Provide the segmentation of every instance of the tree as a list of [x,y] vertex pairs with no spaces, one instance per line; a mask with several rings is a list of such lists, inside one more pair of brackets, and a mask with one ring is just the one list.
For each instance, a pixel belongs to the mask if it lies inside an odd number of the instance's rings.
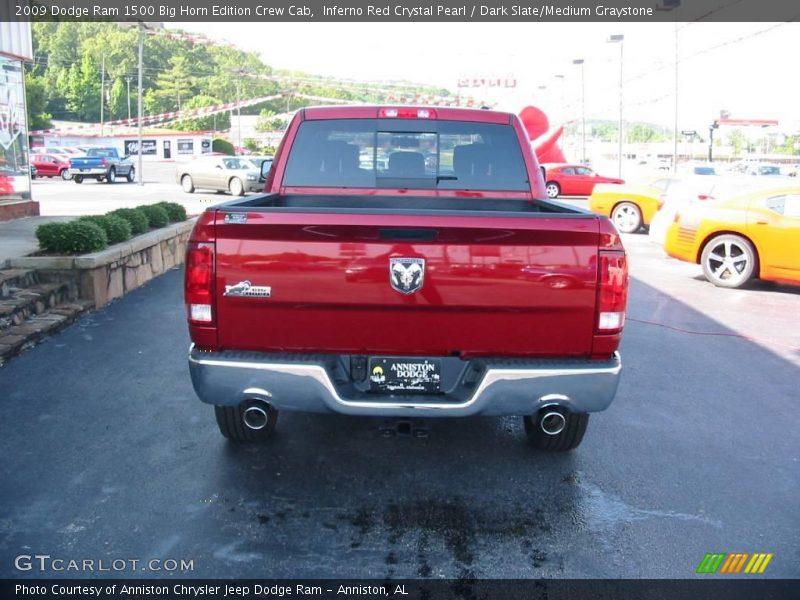
[[[226,129],[230,128],[230,116],[228,112],[215,115],[186,119],[180,121],[175,124],[173,128],[183,131],[207,131],[219,129]],[[212,96],[202,95],[195,95],[184,103],[183,109],[187,110],[217,105],[223,103],[217,98]]]
[[740,156],[747,143],[746,135],[739,129],[733,129],[728,135],[728,143],[732,148],[732,153],[734,157]]
[[784,143],[774,149],[775,152],[781,154],[796,155],[800,155],[800,134],[786,136]]
[[170,108],[177,108],[177,110],[181,110],[182,99],[185,99],[192,94],[192,78],[189,71],[189,66],[186,56],[181,55],[177,55],[170,58],[170,68],[163,72],[156,80],[157,89],[156,94],[160,97],[166,100],[167,104]]
[[594,137],[598,138],[602,141],[608,142],[609,141],[616,141],[618,134],[618,124],[602,123],[598,124],[592,125],[592,133]]
[[628,128],[626,132],[626,139],[631,143],[643,143],[664,141],[666,138],[662,131],[650,125],[641,123],[635,123]]
[[66,107],[78,120],[99,122],[100,110],[100,74],[99,70],[88,55],[84,55],[79,64],[72,65],[66,75],[64,95],[66,99]]
[[[143,113],[146,115],[159,114],[164,111],[162,101],[154,89],[146,89],[143,94]],[[138,111],[138,104],[137,109]]]
[[114,81],[108,93],[108,112],[111,119],[128,118],[128,105],[127,86],[121,77],[114,80]]
[[[157,114],[173,110],[210,105],[200,102],[225,103],[236,100],[238,87],[239,98],[246,100],[277,95],[288,91],[296,95],[281,97],[242,109],[242,115],[256,115],[264,108],[277,115],[318,101],[299,98],[297,94],[374,103],[385,102],[388,95],[447,94],[447,90],[408,83],[387,88],[373,83],[354,84],[301,72],[284,71],[278,75],[255,53],[242,51],[234,47],[197,43],[162,35],[145,37],[143,84],[145,113]],[[138,31],[134,28],[124,29],[111,22],[66,22],[35,22],[31,24],[34,59],[25,69],[43,84],[44,93],[38,99],[31,116],[33,122],[37,115],[51,115],[57,119],[75,119],[98,122],[100,110],[100,65],[104,60],[106,69],[108,119],[128,116],[126,77],[136,77]],[[214,128],[214,116],[203,119],[188,119],[179,127],[207,130]],[[218,129],[230,127],[228,114],[218,114],[215,121]],[[266,124],[270,130],[283,128],[286,124],[278,120]],[[194,101],[194,96],[207,99]]]
[[29,130],[35,130],[52,128],[51,115],[45,111],[47,102],[46,85],[43,79],[35,76],[31,73],[26,73],[25,80]]
[[275,110],[263,109],[259,114],[259,118],[256,123],[255,127],[256,131],[271,131],[282,130],[286,128],[288,124],[285,119],[275,117]]

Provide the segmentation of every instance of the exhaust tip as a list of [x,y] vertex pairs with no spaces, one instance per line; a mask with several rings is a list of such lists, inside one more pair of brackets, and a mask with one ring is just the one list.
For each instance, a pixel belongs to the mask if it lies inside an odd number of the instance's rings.
[[545,434],[552,435],[557,435],[563,431],[566,426],[566,420],[564,416],[561,412],[551,411],[543,414],[540,420],[540,427]]
[[243,412],[243,422],[250,430],[260,430],[267,426],[268,420],[267,410],[261,406],[250,406]]

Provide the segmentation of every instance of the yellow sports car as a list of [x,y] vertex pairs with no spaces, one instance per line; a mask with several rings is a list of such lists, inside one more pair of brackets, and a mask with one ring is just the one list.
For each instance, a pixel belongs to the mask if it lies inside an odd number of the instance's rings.
[[789,283],[800,284],[800,185],[764,190],[724,200],[692,205],[680,211],[667,231],[664,248],[668,255],[681,260],[701,264],[706,278],[717,286],[732,288],[740,287],[753,278]]
[[589,199],[589,209],[611,218],[618,230],[623,233],[632,233],[637,231],[643,226],[648,226],[652,218],[660,207],[662,203],[661,197],[677,179],[670,177],[662,176],[636,184],[624,184],[620,185],[602,184],[596,185]]

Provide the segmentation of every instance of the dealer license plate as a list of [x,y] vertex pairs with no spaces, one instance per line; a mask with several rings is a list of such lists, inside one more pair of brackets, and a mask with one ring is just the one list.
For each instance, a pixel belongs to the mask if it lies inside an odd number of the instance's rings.
[[370,388],[372,392],[395,393],[435,393],[440,391],[441,369],[441,362],[436,359],[390,358],[371,358],[369,364],[369,372]]

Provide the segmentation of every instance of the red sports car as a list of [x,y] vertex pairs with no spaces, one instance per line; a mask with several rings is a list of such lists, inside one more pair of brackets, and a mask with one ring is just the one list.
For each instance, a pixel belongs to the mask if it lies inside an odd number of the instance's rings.
[[592,192],[595,185],[600,183],[617,184],[625,184],[624,180],[620,179],[601,176],[586,166],[578,164],[542,164],[545,169],[546,190],[549,198],[555,198],[561,195],[572,196],[589,196]]
[[69,171],[69,155],[36,153],[31,155],[30,161],[37,169],[39,177],[60,177],[65,180],[71,179],[71,175]]

